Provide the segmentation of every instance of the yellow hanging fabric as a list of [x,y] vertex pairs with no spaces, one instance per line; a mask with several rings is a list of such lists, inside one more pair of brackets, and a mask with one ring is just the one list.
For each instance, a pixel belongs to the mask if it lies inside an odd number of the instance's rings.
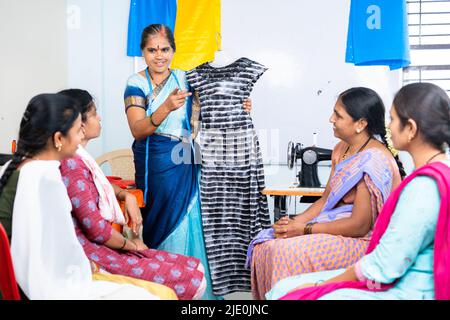
[[174,37],[176,42],[176,52],[172,61],[172,68],[188,71],[203,63],[214,60],[214,52],[220,49],[221,43],[220,25],[221,7],[220,0],[178,0]]

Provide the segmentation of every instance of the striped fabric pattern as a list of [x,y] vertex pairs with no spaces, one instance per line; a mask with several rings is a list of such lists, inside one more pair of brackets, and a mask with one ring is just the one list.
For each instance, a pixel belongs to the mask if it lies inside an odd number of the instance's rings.
[[271,226],[266,196],[261,193],[265,186],[262,156],[257,135],[250,116],[243,110],[242,101],[249,96],[254,84],[267,69],[258,63],[246,58],[240,58],[228,66],[217,68],[204,64],[188,72],[187,78],[192,87],[198,92],[201,108],[201,130],[198,138],[202,156],[201,193],[202,216],[206,247],[211,273],[214,294],[223,295],[238,291],[250,291],[250,271],[245,268],[246,254],[249,243],[261,230]]

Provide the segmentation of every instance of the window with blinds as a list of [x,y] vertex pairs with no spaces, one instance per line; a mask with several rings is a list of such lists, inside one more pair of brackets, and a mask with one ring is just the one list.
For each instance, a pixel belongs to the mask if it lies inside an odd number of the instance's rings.
[[443,88],[450,96],[450,0],[407,0],[409,34],[409,38],[411,59],[411,65],[404,69],[403,76],[403,83],[406,84],[413,82],[431,82]]

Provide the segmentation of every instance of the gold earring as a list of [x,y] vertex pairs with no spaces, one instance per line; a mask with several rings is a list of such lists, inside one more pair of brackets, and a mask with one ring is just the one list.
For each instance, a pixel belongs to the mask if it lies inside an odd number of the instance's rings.
[[58,152],[61,152],[62,146],[62,144],[58,144],[60,145],[54,146],[57,148]]
[[408,139],[408,143],[410,143],[412,141],[413,137],[411,136],[409,136]]

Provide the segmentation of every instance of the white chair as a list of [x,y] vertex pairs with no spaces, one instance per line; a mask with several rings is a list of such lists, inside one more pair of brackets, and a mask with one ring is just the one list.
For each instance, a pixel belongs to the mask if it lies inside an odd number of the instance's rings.
[[111,175],[120,177],[125,180],[135,180],[135,176],[134,157],[133,153],[131,149],[120,149],[118,150],[112,151],[104,154],[95,159],[99,166],[101,166],[106,163],[110,166],[111,170]]

